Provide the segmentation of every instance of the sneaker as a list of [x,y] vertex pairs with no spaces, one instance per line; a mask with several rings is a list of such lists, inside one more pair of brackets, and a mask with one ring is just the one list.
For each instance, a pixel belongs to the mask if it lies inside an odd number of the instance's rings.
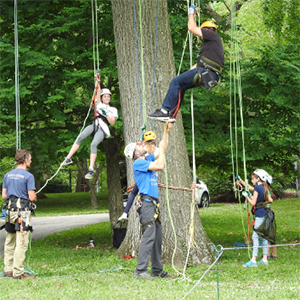
[[13,276],[13,279],[22,279],[20,280],[27,279],[35,279],[35,276],[33,275],[31,275],[24,273],[18,276]]
[[166,278],[170,278],[171,276],[166,272],[162,270],[161,272],[157,274],[151,273],[151,276],[156,277]]
[[68,165],[72,163],[72,160],[70,158],[66,157],[62,163],[61,165],[64,166]]
[[243,267],[257,267],[257,263],[252,261],[251,259],[248,263],[244,264],[243,263]]
[[6,271],[3,275],[3,277],[13,277],[13,272],[11,271],[7,272]]
[[258,263],[257,261],[257,265],[268,265],[268,261],[260,260]]
[[163,122],[174,122],[177,121],[173,118],[171,118],[170,119],[168,111],[167,113],[162,112],[159,108],[158,110],[156,110],[153,114],[149,114],[148,117],[151,119]]
[[277,259],[279,257],[275,256],[272,255],[271,258],[273,259]]
[[85,175],[85,179],[91,179],[93,176],[94,171],[93,170],[89,168],[87,174]]
[[150,275],[146,272],[142,273],[139,273],[135,272],[133,277],[137,279],[146,279],[153,280],[154,278],[154,277]]
[[124,212],[123,213],[118,219],[119,221],[124,220],[126,220],[128,218],[128,214]]

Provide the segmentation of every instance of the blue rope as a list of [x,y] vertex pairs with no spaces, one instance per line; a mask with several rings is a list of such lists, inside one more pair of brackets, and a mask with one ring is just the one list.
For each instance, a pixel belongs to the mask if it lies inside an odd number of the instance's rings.
[[[142,104],[140,82],[139,68],[138,53],[137,33],[136,24],[136,19],[135,4],[135,0],[132,0],[133,4],[133,13],[134,25],[135,39],[136,57],[137,74],[138,82],[139,101],[140,107],[140,114],[142,117]],[[143,119],[141,116],[141,127],[143,127]]]

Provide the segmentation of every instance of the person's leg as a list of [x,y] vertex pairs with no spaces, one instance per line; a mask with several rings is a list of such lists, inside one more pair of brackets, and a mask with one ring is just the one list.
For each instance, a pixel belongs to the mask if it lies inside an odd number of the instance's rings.
[[82,141],[87,138],[87,137],[93,133],[94,129],[94,124],[87,126],[78,137],[74,144],[73,145],[68,155],[67,154],[67,158],[71,159],[74,154],[76,153],[80,146]]
[[[153,246],[155,239],[156,231],[156,227],[154,223],[147,225],[142,237],[139,250],[138,258],[138,262],[135,273],[143,273],[147,272],[148,263]],[[150,222],[153,218],[155,210],[154,209],[154,205],[151,203],[144,201],[143,200],[142,205],[142,206],[140,210],[140,221],[142,224]]]
[[97,146],[103,141],[104,137],[104,133],[101,128],[97,128],[97,130],[95,134],[91,144],[90,147],[91,152],[90,155],[90,164],[89,169],[93,170],[95,162],[97,155]]
[[178,103],[179,97],[179,88],[180,90],[181,97],[181,101],[180,105],[182,104],[185,91],[194,87],[193,82],[194,76],[195,76],[197,72],[197,68],[193,69],[185,72],[178,76],[172,79],[167,93],[163,103],[162,108],[170,112],[174,110]]
[[24,231],[23,233],[17,230],[16,235],[16,246],[14,254],[13,273],[14,277],[22,275],[24,272],[24,261],[26,256],[26,252],[28,248],[29,239],[29,235],[30,231]]
[[161,225],[159,224],[157,224],[156,229],[156,235],[154,243],[152,249],[151,254],[152,272],[153,275],[158,274],[163,270],[163,267],[161,261],[161,252],[162,240],[162,236]]
[[268,241],[266,239],[262,238],[260,239],[262,239],[263,253],[263,261],[267,262],[268,258],[267,259],[268,255]]
[[13,263],[14,253],[16,241],[16,235],[17,234],[13,233],[6,232],[6,236],[4,248],[4,272],[12,272],[13,270]]
[[277,258],[277,249],[276,245],[273,245],[272,250],[272,258]]

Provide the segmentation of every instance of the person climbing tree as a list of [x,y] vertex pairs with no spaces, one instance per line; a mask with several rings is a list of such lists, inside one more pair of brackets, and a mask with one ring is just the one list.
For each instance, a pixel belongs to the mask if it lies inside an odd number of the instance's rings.
[[188,26],[188,30],[192,33],[202,38],[203,40],[203,44],[199,50],[197,63],[188,71],[172,79],[168,91],[161,108],[157,110],[153,113],[148,115],[149,118],[160,121],[167,121],[172,122],[176,121],[176,118],[184,97],[185,91],[201,85],[208,89],[215,87],[219,80],[224,63],[224,51],[222,41],[217,33],[217,27],[212,21],[206,21],[199,27],[197,26],[195,18],[195,13],[197,10],[193,4],[189,9]]
[[93,175],[94,170],[94,166],[97,155],[97,145],[101,142],[106,138],[110,136],[109,125],[114,126],[115,122],[118,117],[118,113],[116,108],[110,106],[111,97],[111,93],[109,89],[105,88],[101,90],[98,88],[96,95],[96,107],[95,114],[96,120],[90,125],[86,127],[78,137],[64,161],[61,165],[68,165],[72,163],[71,158],[76,152],[79,148],[82,141],[90,135],[94,134],[92,142],[90,146],[90,163],[88,171],[84,178],[91,179]]

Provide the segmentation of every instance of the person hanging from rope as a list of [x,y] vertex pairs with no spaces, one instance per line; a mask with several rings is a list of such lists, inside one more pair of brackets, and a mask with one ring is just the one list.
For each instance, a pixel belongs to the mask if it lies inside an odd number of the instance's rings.
[[[159,153],[159,148],[156,147],[157,138],[156,134],[152,131],[147,131],[143,136],[143,144],[147,152],[146,157],[149,155],[154,153],[156,159],[158,157]],[[119,221],[124,220],[128,218],[128,214],[131,207],[135,198],[139,191],[137,184],[134,184],[123,213],[122,214],[118,219]],[[133,159],[132,155],[136,145],[135,143],[130,143],[126,147],[125,146],[124,153],[127,158]]]
[[90,163],[88,171],[84,178],[91,179],[93,175],[94,171],[94,165],[96,160],[97,154],[97,145],[101,142],[106,138],[110,136],[109,126],[114,126],[115,122],[118,117],[118,112],[116,108],[110,106],[111,97],[111,93],[109,89],[105,88],[101,90],[98,88],[96,95],[96,105],[95,116],[96,120],[90,125],[85,128],[79,136],[73,145],[69,153],[62,164],[63,165],[68,165],[72,163],[72,157],[80,147],[81,142],[89,136],[94,134],[92,142],[90,146]]
[[273,193],[269,185],[272,183],[272,178],[265,170],[261,169],[257,169],[252,173],[251,181],[254,186],[246,185],[246,183],[237,176],[237,185],[247,186],[247,190],[254,191],[252,197],[249,191],[244,191],[242,196],[245,196],[247,200],[253,207],[255,219],[253,235],[252,234],[253,244],[253,252],[252,259],[247,263],[243,264],[243,267],[255,267],[258,265],[268,265],[268,240],[261,236],[263,249],[263,257],[261,261],[255,262],[258,255],[259,237],[257,230],[264,222],[266,218],[267,212],[265,207],[267,203],[272,203],[273,201],[272,195]]
[[175,122],[177,117],[178,112],[183,101],[185,91],[201,85],[208,89],[215,87],[219,81],[222,69],[224,65],[224,51],[222,41],[218,34],[216,25],[210,21],[206,21],[199,27],[197,26],[194,14],[198,11],[193,4],[189,9],[188,26],[189,31],[204,40],[203,43],[199,50],[197,63],[188,71],[172,79],[167,93],[161,108],[157,110],[153,113],[148,115],[149,118],[154,120],[163,121]]
[[[146,155],[147,152],[141,143],[137,143],[133,151],[132,157],[134,161],[133,166],[133,172],[134,178],[140,193],[140,207],[137,209],[140,216],[140,221],[142,228],[142,237],[139,250],[138,259],[138,263],[134,274],[134,278],[140,279],[154,279],[154,277],[170,277],[163,269],[161,258],[162,234],[158,208],[159,207],[158,194],[158,183],[156,171],[160,171],[164,169],[165,157],[165,152],[168,146],[168,136],[172,125],[169,123],[165,125],[165,133],[163,138],[159,145],[159,154],[155,162],[155,154]],[[151,255],[152,270],[151,275],[147,272],[148,262]]]
[[37,198],[35,192],[35,181],[33,175],[27,171],[31,164],[32,159],[30,151],[18,149],[15,156],[17,167],[13,170],[5,174],[3,181],[2,193],[2,197],[6,202],[6,208],[7,216],[5,225],[6,235],[4,250],[4,277],[13,277],[13,279],[34,279],[35,275],[30,275],[24,272],[24,263],[26,252],[28,248],[30,231],[32,231],[31,220],[31,215],[33,207],[32,202],[35,202]]

